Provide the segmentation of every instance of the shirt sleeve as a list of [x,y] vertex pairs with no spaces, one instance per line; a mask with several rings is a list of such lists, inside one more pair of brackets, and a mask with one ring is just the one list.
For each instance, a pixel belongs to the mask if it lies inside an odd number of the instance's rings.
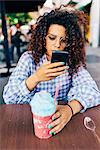
[[83,107],[84,108],[80,111],[83,112],[88,108],[99,105],[100,103],[100,92],[95,82],[92,78],[88,71],[82,67],[81,67],[78,72],[78,73],[73,76],[72,83],[72,87],[69,92],[68,95],[68,101],[76,100],[80,102]]
[[21,57],[16,67],[11,75],[7,84],[4,88],[3,95],[4,100],[6,104],[14,104],[29,103],[31,100],[32,95],[34,95],[35,87],[32,92],[29,91],[26,86],[25,81],[30,75],[31,65],[28,65],[34,63],[32,62],[32,58],[29,56],[31,55],[27,53],[29,52],[25,52]]

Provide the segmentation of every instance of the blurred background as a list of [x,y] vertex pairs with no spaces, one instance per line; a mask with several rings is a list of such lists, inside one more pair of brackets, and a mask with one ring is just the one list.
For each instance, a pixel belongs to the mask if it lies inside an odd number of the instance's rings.
[[27,46],[30,40],[31,36],[31,32],[35,27],[36,20],[37,20],[39,16],[42,16],[45,12],[49,12],[53,9],[58,8],[63,4],[66,8],[68,4],[72,5],[75,9],[79,9],[84,11],[87,14],[89,23],[89,30],[86,34],[86,53],[87,57],[86,58],[88,71],[89,71],[99,87],[100,89],[100,0],[9,0],[0,0],[0,104],[4,103],[2,96],[3,89],[8,80],[9,76],[12,72],[13,70],[16,66],[19,59],[23,52],[27,51]]

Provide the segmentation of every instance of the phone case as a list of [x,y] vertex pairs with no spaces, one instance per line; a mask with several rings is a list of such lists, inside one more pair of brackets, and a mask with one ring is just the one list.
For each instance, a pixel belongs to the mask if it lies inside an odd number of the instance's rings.
[[54,50],[52,53],[51,63],[58,62],[64,62],[66,65],[68,58],[68,52],[64,51],[59,51],[61,50],[57,51],[59,50]]

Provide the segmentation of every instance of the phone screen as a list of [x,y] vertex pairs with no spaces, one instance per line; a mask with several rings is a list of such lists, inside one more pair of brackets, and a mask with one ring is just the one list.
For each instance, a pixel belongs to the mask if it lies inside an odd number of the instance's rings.
[[66,65],[68,58],[68,52],[65,51],[55,50],[51,52],[53,53],[52,54],[51,63],[58,62],[64,62],[65,66]]

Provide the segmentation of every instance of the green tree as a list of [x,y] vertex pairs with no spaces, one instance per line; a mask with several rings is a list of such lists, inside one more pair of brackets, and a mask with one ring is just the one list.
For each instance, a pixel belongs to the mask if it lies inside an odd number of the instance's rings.
[[10,25],[17,24],[15,23],[25,24],[29,22],[32,18],[27,14],[29,13],[10,13],[6,15],[8,19]]

